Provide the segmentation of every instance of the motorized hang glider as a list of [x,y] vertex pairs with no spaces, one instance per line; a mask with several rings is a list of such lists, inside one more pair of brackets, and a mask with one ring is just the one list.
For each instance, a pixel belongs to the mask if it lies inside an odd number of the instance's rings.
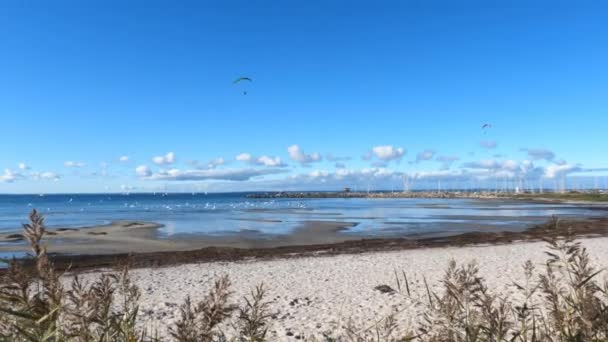
[[[244,81],[251,82],[252,82],[252,79],[248,77],[240,77],[233,81],[233,85],[235,85],[239,83]],[[247,91],[245,89],[243,92],[243,95],[247,95]]]

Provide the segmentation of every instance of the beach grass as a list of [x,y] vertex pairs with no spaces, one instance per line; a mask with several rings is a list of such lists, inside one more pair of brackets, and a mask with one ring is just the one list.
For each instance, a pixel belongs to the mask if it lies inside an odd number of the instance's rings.
[[[30,223],[24,225],[24,235],[32,249],[34,264],[13,260],[0,279],[0,341],[172,341],[185,342],[204,341],[273,341],[267,336],[275,315],[270,311],[266,287],[260,284],[248,296],[237,302],[233,301],[232,284],[227,276],[220,276],[205,297],[197,301],[188,297],[179,308],[180,316],[170,329],[170,336],[159,337],[154,330],[144,328],[138,321],[141,292],[131,279],[127,265],[120,266],[117,271],[101,273],[93,282],[87,283],[74,274],[70,283],[62,282],[68,275],[57,272],[40,241],[45,234],[44,219],[35,209],[30,215]],[[546,262],[539,270],[529,261],[523,267],[525,282],[510,284],[517,296],[495,293],[481,276],[475,262],[459,265],[453,260],[447,267],[438,290],[432,290],[425,278],[426,294],[416,299],[423,308],[422,318],[417,324],[399,329],[393,314],[378,318],[368,326],[347,325],[346,333],[326,334],[324,341],[362,341],[480,342],[484,341],[553,342],[591,342],[608,341],[608,283],[597,280],[602,269],[595,269],[585,248],[572,238],[566,236],[547,240]],[[394,273],[398,294],[412,298],[407,272]],[[222,330],[227,324],[233,327],[231,336]],[[396,291],[386,285],[387,291]]]

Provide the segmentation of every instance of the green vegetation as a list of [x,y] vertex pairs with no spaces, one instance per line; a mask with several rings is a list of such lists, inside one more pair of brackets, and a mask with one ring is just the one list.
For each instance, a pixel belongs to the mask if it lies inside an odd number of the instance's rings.
[[[517,297],[498,294],[489,289],[474,263],[461,266],[452,261],[443,276],[441,292],[432,292],[427,283],[422,323],[407,329],[399,329],[394,316],[381,317],[370,327],[349,326],[345,335],[325,338],[326,341],[364,341],[479,342],[491,341],[540,342],[593,342],[608,341],[608,282],[601,283],[596,279],[601,270],[593,269],[587,251],[577,242],[569,238],[548,240],[547,262],[539,273],[530,261],[523,266],[526,278],[525,283],[512,285]],[[155,334],[144,329],[137,323],[140,295],[139,290],[129,277],[128,268],[122,267],[120,272],[103,273],[92,285],[84,283],[75,275],[68,287],[63,284],[68,275],[58,274],[40,242],[45,232],[43,217],[34,210],[30,215],[31,223],[24,225],[24,234],[32,248],[35,263],[32,268],[14,259],[0,280],[0,341],[97,341],[101,342],[120,341],[161,341]],[[268,341],[267,332],[272,320],[264,286],[258,286],[240,307],[231,303],[231,283],[227,277],[220,277],[207,295],[195,304],[189,297],[180,307],[180,318],[170,330],[170,337],[161,340],[182,342],[243,341]],[[404,296],[411,296],[408,278],[395,272],[399,292]],[[220,329],[232,318],[235,336],[228,336]],[[410,331],[403,336],[396,336],[398,331]]]

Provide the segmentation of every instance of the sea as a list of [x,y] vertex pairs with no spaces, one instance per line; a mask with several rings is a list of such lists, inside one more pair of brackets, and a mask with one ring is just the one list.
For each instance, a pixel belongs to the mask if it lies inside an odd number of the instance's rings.
[[47,227],[73,228],[102,225],[121,220],[130,220],[154,222],[164,225],[158,231],[158,238],[169,238],[191,234],[220,235],[246,231],[252,231],[264,234],[289,234],[306,222],[317,221],[335,221],[354,223],[353,227],[340,233],[374,237],[391,236],[454,234],[470,231],[521,230],[535,224],[545,222],[550,216],[567,217],[588,217],[605,215],[608,208],[585,205],[523,202],[510,200],[440,199],[424,199],[420,198],[404,199],[327,198],[319,199],[253,199],[247,197],[248,193],[138,193],[125,194],[59,194],[37,195],[0,195],[0,232],[19,230],[33,208],[44,214]]

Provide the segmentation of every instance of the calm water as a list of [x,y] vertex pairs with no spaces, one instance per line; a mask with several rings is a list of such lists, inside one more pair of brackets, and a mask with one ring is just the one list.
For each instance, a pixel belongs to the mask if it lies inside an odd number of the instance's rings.
[[0,231],[17,230],[27,219],[27,213],[34,207],[45,214],[48,227],[78,227],[103,224],[118,220],[139,220],[157,222],[166,225],[160,231],[161,237],[190,233],[215,235],[250,230],[271,234],[287,234],[305,221],[324,220],[353,222],[358,224],[345,234],[359,234],[372,236],[391,235],[453,233],[475,230],[520,230],[534,223],[542,222],[552,215],[576,217],[604,215],[607,211],[562,204],[535,204],[500,200],[488,201],[449,199],[248,199],[244,193],[231,194],[135,194],[127,195],[114,194],[68,195],[0,195]]

